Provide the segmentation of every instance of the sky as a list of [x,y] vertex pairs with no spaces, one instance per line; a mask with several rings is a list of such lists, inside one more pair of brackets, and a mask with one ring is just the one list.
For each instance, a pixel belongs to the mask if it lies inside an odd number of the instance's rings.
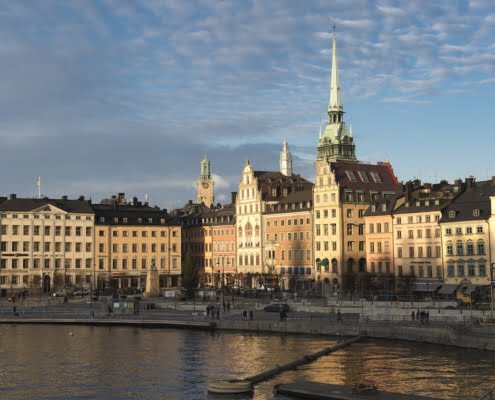
[[341,93],[347,125],[352,122],[358,160],[365,162],[390,161],[400,182],[416,178],[431,182],[475,176],[479,180],[490,179],[495,172],[492,154],[495,144],[495,2],[488,0],[453,1],[267,0],[93,0],[70,1],[1,1],[0,5],[0,195],[37,196],[36,178],[41,175],[43,196],[53,197],[85,195],[95,202],[120,192],[143,199],[147,193],[150,203],[172,210],[195,198],[195,184],[200,172],[200,162],[206,152],[216,181],[216,202],[230,202],[230,192],[236,190],[244,163],[249,159],[256,170],[277,170],[283,139],[287,138],[294,162],[294,172],[313,182],[319,126],[327,117],[331,60],[331,25],[336,25]]

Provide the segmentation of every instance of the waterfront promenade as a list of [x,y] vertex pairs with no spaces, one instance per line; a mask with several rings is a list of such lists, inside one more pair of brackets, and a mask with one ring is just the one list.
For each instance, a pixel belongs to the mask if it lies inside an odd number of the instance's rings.
[[[4,300],[0,304],[0,323],[24,323],[111,326],[135,326],[155,328],[179,328],[258,332],[282,334],[303,334],[341,336],[350,336],[359,335],[376,338],[405,340],[495,351],[495,324],[491,323],[489,311],[442,308],[443,304],[408,304],[343,302],[325,305],[303,302],[289,302],[291,308],[287,320],[281,321],[278,313],[262,311],[267,302],[261,302],[254,299],[239,299],[234,302],[229,312],[221,310],[218,317],[204,316],[207,305],[219,306],[219,304],[202,302],[167,301],[160,298],[142,300],[134,313],[120,313],[111,299],[100,301],[92,301],[87,298],[73,298],[67,303],[58,298],[38,298],[16,303],[15,315],[12,303]],[[411,311],[428,310],[430,316],[428,321],[411,321]],[[244,320],[244,310],[247,310],[248,320]],[[341,312],[342,320],[338,321],[337,312]],[[249,319],[250,310],[253,314],[253,319]]]

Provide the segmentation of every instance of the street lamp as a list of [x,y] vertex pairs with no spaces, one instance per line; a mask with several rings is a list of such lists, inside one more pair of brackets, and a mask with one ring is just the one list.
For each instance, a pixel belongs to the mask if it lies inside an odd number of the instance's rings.
[[221,255],[223,256],[218,256],[217,261],[217,266],[221,265],[220,264],[218,260],[219,259],[223,260],[222,261],[222,266],[221,285],[221,303],[223,307],[224,301],[224,279],[225,273],[224,269],[225,263],[225,258],[227,258],[227,266],[229,266],[228,256],[226,255]]

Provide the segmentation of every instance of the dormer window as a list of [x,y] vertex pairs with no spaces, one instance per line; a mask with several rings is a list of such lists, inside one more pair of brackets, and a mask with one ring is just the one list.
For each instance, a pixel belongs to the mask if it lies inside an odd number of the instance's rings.
[[435,201],[435,205],[439,205],[439,201],[437,198]]
[[376,212],[376,206],[374,205],[371,206],[371,211],[374,212]]
[[456,212],[454,211],[449,211],[449,218],[455,218],[456,214]]
[[386,204],[382,204],[382,212],[385,212],[387,209],[387,205]]
[[425,206],[429,206],[430,204],[430,202],[429,201],[425,201]]
[[420,201],[417,201],[416,203],[416,207],[419,207],[420,205]]
[[473,212],[473,216],[475,217],[479,217],[480,215],[480,210],[478,209],[474,209]]
[[406,202],[405,205],[406,208],[410,207],[409,206],[409,202]]

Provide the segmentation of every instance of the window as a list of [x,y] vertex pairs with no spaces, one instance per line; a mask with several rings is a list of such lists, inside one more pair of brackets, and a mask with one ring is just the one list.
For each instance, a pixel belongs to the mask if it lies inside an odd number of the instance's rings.
[[446,249],[447,255],[452,256],[453,254],[453,246],[452,244],[448,244]]
[[357,182],[357,179],[353,171],[347,170],[346,173],[348,177],[351,182]]
[[463,245],[462,243],[458,243],[456,246],[456,253],[458,256],[462,256],[463,254]]
[[384,232],[387,233],[389,232],[389,223],[385,222],[387,223],[384,223]]
[[429,228],[427,228],[425,232],[426,239],[427,238],[431,238],[431,229]]
[[345,201],[348,202],[352,202],[353,200],[352,192],[348,191],[346,191],[345,194]]
[[483,233],[483,227],[482,226],[478,226],[477,229],[477,233]]
[[402,237],[401,233],[402,233],[399,229],[396,233],[396,235],[397,239],[401,239]]
[[413,230],[408,230],[408,238],[410,238],[410,239],[414,237],[413,232]]
[[466,234],[472,234],[472,227],[467,227],[466,230]]
[[353,231],[353,225],[351,224],[347,224],[347,235],[352,235]]
[[374,233],[374,224],[372,223],[370,224],[369,225],[369,233]]
[[458,227],[456,229],[456,235],[462,235],[462,228]]
[[398,247],[397,250],[397,258],[402,258],[403,256],[402,252],[402,248],[400,247]]
[[478,242],[477,246],[478,248],[478,253],[479,255],[483,255],[485,254],[484,243],[482,242]]
[[448,264],[447,267],[447,273],[448,277],[454,277],[454,264]]
[[482,277],[486,276],[486,269],[485,264],[479,264],[479,276],[483,276]]
[[479,217],[480,215],[480,210],[478,209],[474,209],[473,212],[473,216],[475,217]]
[[351,209],[347,209],[347,216],[348,218],[352,218],[353,214],[353,210]]
[[459,277],[463,277],[465,276],[464,269],[464,264],[460,263],[461,264],[458,264],[457,272],[457,276]]
[[414,258],[414,247],[409,247],[409,258]]
[[449,218],[455,218],[456,214],[456,212],[454,211],[449,211]]
[[381,233],[382,229],[381,228],[381,223],[377,223],[376,228],[377,226],[377,233]]
[[374,172],[376,171],[372,171],[370,172],[372,179],[373,179],[375,183],[382,183],[382,180],[379,174],[380,173]]
[[401,223],[401,217],[397,217],[397,222],[396,222],[399,226]]
[[467,255],[474,255],[474,245],[472,243],[468,243],[467,246],[466,251],[467,249]]
[[422,238],[422,230],[417,230],[417,238]]
[[369,182],[369,179],[366,173],[367,172],[362,171],[358,171],[358,174],[360,178],[363,182]]
[[472,277],[475,276],[475,265],[473,264],[468,264],[468,276]]
[[445,233],[447,236],[453,235],[452,234],[452,229],[450,228],[446,228]]

